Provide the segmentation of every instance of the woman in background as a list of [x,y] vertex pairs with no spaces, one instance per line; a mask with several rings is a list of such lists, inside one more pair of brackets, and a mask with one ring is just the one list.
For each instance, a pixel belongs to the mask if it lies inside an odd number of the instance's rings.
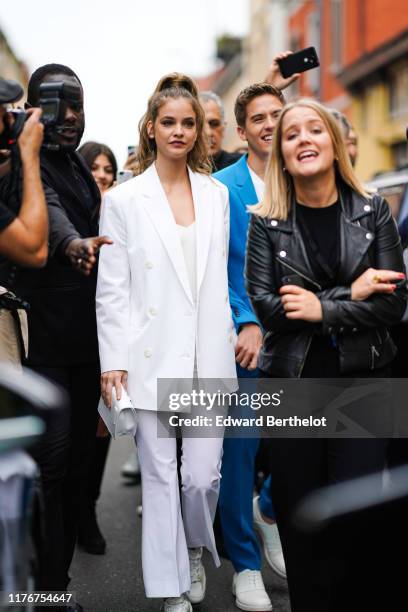
[[[81,508],[78,536],[78,544],[87,552],[91,554],[104,554],[106,549],[106,541],[98,525],[96,514],[96,506],[100,493],[102,480],[109,448],[110,438],[105,429],[99,421],[96,437],[93,459],[90,465],[90,470]],[[91,171],[102,195],[112,186],[116,178],[117,168],[116,158],[110,148],[106,145],[90,141],[83,144],[78,150]]]

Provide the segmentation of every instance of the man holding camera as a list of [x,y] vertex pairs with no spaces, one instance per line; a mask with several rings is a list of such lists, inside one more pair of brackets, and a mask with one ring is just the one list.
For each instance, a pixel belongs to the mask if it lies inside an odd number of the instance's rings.
[[97,407],[100,395],[99,380],[100,375],[95,314],[96,271],[95,266],[98,250],[102,245],[112,243],[107,237],[98,237],[100,194],[92,175],[76,151],[84,130],[83,90],[79,79],[71,69],[63,65],[49,64],[35,71],[29,81],[27,107],[39,106],[43,109],[44,143],[41,155],[41,175],[46,195],[49,215],[49,257],[47,265],[40,271],[20,271],[17,282],[19,293],[30,305],[28,319],[30,346],[27,362],[28,366],[65,389],[68,399],[67,405],[55,414],[48,424],[46,436],[32,454],[40,466],[44,503],[44,518],[45,536],[40,541],[40,575],[38,588],[45,590],[65,590],[69,581],[68,572],[75,546],[80,501],[95,438],[97,422]]
[[14,120],[7,108],[7,104],[14,103],[22,97],[23,89],[17,82],[0,78],[0,149],[8,149],[1,154],[0,167],[0,176],[2,180],[0,188],[0,361],[16,366],[20,366],[22,354],[27,346],[27,329],[25,304],[10,292],[13,287],[15,275],[15,263],[25,266],[40,267],[44,265],[47,259],[48,219],[44,193],[40,177],[39,152],[43,136],[43,127],[39,121],[41,112],[38,108],[32,110],[14,146],[18,148],[21,161],[23,190],[21,198],[16,196],[11,188],[13,181],[12,165],[8,150],[11,145],[10,133]]

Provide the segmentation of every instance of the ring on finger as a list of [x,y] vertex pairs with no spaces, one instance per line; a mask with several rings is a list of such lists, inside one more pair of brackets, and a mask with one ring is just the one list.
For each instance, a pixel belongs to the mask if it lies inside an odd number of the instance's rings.
[[381,282],[381,280],[380,276],[376,275],[375,274],[372,278],[372,282],[375,284],[377,284]]

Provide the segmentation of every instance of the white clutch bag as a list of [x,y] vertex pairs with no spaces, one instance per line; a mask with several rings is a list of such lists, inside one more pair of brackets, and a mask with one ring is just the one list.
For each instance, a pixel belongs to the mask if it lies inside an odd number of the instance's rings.
[[137,426],[137,414],[135,409],[132,404],[131,400],[123,386],[121,400],[117,400],[115,387],[112,388],[112,405],[111,409],[107,408],[101,396],[98,407],[98,411],[113,439],[115,439],[121,436],[128,435],[134,436],[136,434]]

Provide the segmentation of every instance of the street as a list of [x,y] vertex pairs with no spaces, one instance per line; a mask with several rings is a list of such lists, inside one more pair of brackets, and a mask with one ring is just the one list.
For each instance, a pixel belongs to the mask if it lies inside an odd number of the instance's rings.
[[[86,612],[156,612],[160,610],[161,600],[145,599],[141,566],[141,518],[137,516],[136,509],[141,500],[141,489],[139,485],[129,484],[120,474],[120,468],[128,457],[133,444],[129,438],[123,438],[112,442],[110,450],[100,499],[98,505],[98,515],[100,527],[107,541],[107,553],[103,556],[91,555],[77,549],[71,572],[72,578],[71,589]],[[204,559],[207,575],[207,593],[205,602],[193,608],[199,612],[236,612],[231,589],[233,570],[231,564],[223,558],[221,568],[215,569],[209,556],[205,554]],[[264,565],[263,574],[266,589],[272,600],[274,612],[290,612],[286,582],[278,577]]]

